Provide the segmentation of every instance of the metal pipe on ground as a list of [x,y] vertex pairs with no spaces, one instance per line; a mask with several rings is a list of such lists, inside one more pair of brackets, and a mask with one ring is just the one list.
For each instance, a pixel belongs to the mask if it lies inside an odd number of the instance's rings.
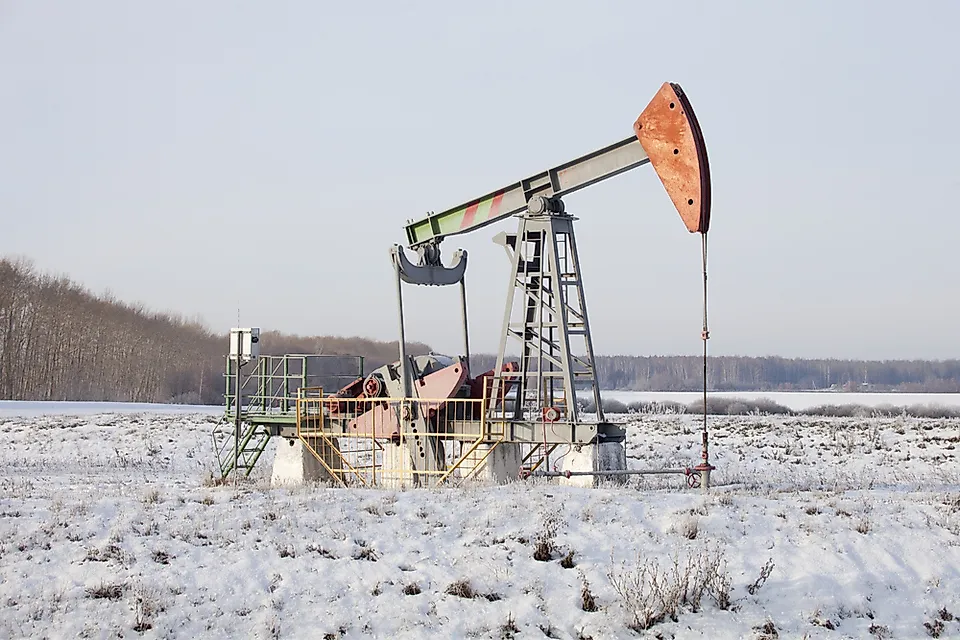
[[533,477],[559,477],[586,476],[611,476],[634,475],[666,475],[673,474],[689,476],[698,472],[689,469],[667,469],[663,470],[618,470],[596,471],[553,471],[537,472],[530,474]]

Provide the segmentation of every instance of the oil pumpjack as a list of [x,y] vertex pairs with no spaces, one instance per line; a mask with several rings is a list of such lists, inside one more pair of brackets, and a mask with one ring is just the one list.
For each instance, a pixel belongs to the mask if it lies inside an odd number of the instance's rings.
[[[331,396],[309,387],[305,377],[295,390],[295,403],[289,397],[279,404],[296,407],[295,423],[271,420],[264,401],[264,416],[244,415],[243,401],[234,396],[236,433],[244,422],[262,424],[265,434],[284,436],[315,458],[318,475],[343,484],[426,486],[474,477],[503,481],[532,474],[565,475],[568,482],[593,484],[597,478],[625,470],[624,430],[604,417],[572,215],[566,211],[562,197],[646,164],[652,165],[690,233],[706,235],[710,221],[711,189],[706,149],[700,127],[684,91],[676,84],[665,82],[637,119],[630,137],[453,207],[405,224],[406,246],[417,255],[411,261],[400,244],[390,249],[396,279],[400,332],[399,361],[357,376]],[[510,264],[510,279],[495,369],[471,375],[465,280],[467,252],[458,248],[448,266],[441,261],[441,242],[448,237],[475,231],[512,216],[519,218],[516,233],[498,233],[493,240],[504,248]],[[403,285],[460,286],[464,353],[455,357],[406,354]],[[550,469],[550,454],[564,444],[563,470]],[[709,463],[682,472],[709,480]],[[578,399],[587,400],[596,411],[587,414]]]

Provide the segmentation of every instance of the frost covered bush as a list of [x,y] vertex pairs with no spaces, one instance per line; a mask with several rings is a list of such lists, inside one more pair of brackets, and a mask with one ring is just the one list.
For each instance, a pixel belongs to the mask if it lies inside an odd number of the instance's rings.
[[133,630],[141,633],[152,628],[154,619],[157,613],[164,611],[165,607],[161,599],[158,591],[142,584],[136,584],[133,590],[133,594],[135,619]]
[[[960,408],[937,405],[894,406],[890,405],[868,406],[857,404],[826,404],[795,411],[768,398],[748,399],[744,398],[707,395],[707,413],[711,415],[799,415],[825,417],[858,418],[907,417],[948,419],[960,417]],[[603,398],[602,403],[604,411],[611,414],[628,413],[662,415],[703,414],[703,399],[685,405],[674,401],[635,401],[628,404],[613,398]],[[583,402],[582,409],[587,412],[596,412],[596,405],[591,399]]]
[[[540,525],[534,537],[534,552],[533,556],[535,560],[543,562],[551,560],[557,550],[555,538],[560,527],[562,515],[561,510],[556,509],[549,510],[541,514],[541,520]],[[572,553],[571,551],[570,561],[572,564]]]
[[[601,402],[604,412],[609,413],[628,413],[628,408],[626,404],[619,400],[611,398],[601,398]],[[581,406],[581,410],[590,413],[596,412],[596,403],[591,399],[582,401]]]
[[611,413],[628,413],[628,406],[622,401],[615,399],[602,399],[602,405],[604,412]]
[[122,597],[127,585],[123,583],[108,583],[102,582],[98,585],[86,588],[86,594],[88,598],[97,599],[118,600]]
[[831,417],[862,418],[904,417],[947,419],[960,417],[960,408],[937,405],[920,405],[902,406],[884,405],[872,407],[856,404],[845,404],[841,405],[827,404],[808,408],[799,412],[803,415]]
[[720,609],[728,609],[730,605],[731,580],[727,571],[725,559],[721,551],[704,549],[681,560],[678,554],[664,567],[655,559],[638,557],[635,565],[628,566],[624,564],[608,573],[608,578],[630,616],[628,627],[636,631],[645,630],[668,619],[676,622],[682,610],[699,611],[703,595],[709,594]]
[[863,413],[866,408],[861,405],[847,404],[849,405],[834,405],[821,405],[805,409],[800,412],[801,414],[811,416],[838,417],[854,417]]
[[581,609],[586,612],[596,612],[598,608],[595,597],[590,588],[589,582],[584,574],[580,571],[581,587]]
[[699,532],[699,520],[695,517],[689,516],[680,519],[670,527],[669,531],[678,534],[682,537],[691,540],[696,539]]
[[[628,404],[615,398],[602,398],[601,403],[605,413],[614,414],[621,414],[632,413],[666,415],[678,415],[687,412],[687,406],[682,403],[673,401],[635,401]],[[581,409],[586,412],[591,413],[596,411],[596,403],[590,399],[582,402]]]
[[688,407],[682,403],[673,401],[639,401],[637,402],[632,402],[627,405],[630,412],[643,414],[666,415],[680,415],[686,413]]
[[960,417],[960,409],[953,407],[949,407],[937,405],[913,405],[905,409],[906,414],[911,417],[930,418],[956,418]]
[[[707,413],[714,415],[789,415],[793,413],[789,408],[766,398],[759,398],[754,400],[732,397],[707,397]],[[703,401],[699,400],[687,406],[687,413],[703,413]]]

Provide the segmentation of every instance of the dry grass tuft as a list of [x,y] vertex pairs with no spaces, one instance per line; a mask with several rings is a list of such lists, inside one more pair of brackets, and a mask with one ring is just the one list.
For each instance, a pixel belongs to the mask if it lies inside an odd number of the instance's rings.
[[461,579],[452,583],[445,589],[445,593],[451,595],[462,598],[469,599],[475,598],[477,595],[469,581],[465,579]]

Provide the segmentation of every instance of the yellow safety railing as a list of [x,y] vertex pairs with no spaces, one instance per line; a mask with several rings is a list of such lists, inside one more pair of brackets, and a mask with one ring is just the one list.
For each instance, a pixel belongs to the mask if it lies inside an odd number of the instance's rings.
[[462,482],[474,474],[505,436],[504,420],[488,419],[486,399],[458,398],[341,398],[324,395],[321,388],[302,388],[298,394],[296,405],[297,436],[317,459],[333,480],[344,486],[355,484],[362,486],[421,484],[440,484],[455,479]]

